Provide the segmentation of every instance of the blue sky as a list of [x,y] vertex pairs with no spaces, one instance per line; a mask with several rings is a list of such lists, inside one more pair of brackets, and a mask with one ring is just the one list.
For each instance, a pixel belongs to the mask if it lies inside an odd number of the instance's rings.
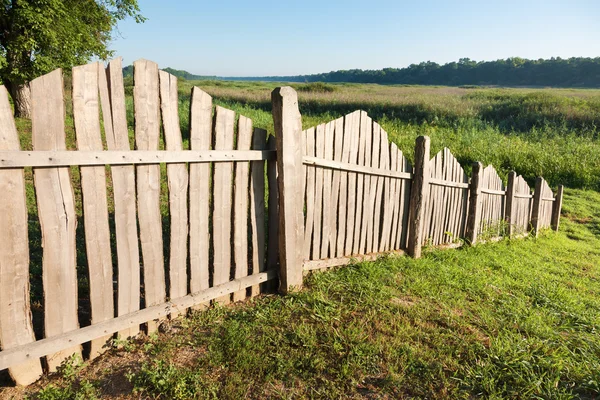
[[402,67],[428,60],[443,63],[466,57],[477,60],[491,60],[516,56],[535,59],[540,58],[581,56],[600,57],[600,0],[556,0],[453,1],[431,0],[402,1],[398,0],[292,1],[288,0],[270,1],[257,0],[249,1],[139,0],[142,14],[149,19],[143,24],[137,24],[131,20],[120,22],[119,33],[111,46],[127,65],[139,58],[146,58],[157,62],[161,68],[170,67],[204,75],[237,76],[297,75],[352,68],[377,69],[388,67]]

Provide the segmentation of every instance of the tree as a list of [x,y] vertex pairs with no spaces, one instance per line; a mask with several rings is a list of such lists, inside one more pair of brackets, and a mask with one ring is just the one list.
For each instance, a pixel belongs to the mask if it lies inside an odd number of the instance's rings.
[[112,39],[118,21],[132,16],[138,23],[146,20],[140,13],[137,0],[2,0],[3,7],[0,11],[0,78],[12,97],[15,107],[15,117],[30,117],[29,81],[56,68],[70,68],[75,65],[87,63],[91,58],[108,59],[112,54],[108,47]]

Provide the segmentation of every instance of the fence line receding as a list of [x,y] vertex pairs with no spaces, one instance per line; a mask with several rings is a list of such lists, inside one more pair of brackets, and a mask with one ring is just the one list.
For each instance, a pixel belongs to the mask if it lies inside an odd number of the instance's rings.
[[[189,138],[181,135],[177,79],[146,59],[134,62],[133,110],[135,117],[134,132],[129,133],[121,60],[117,59],[107,65],[96,63],[73,68],[72,100],[77,150],[67,151],[62,71],[58,70],[31,81],[33,151],[22,151],[6,89],[0,85],[0,305],[0,369],[7,369],[17,384],[29,384],[40,377],[44,369],[52,371],[73,354],[94,358],[101,354],[115,333],[124,338],[156,330],[161,321],[216,302],[224,304],[260,294],[262,282],[278,279],[281,293],[301,288],[304,271],[346,264],[355,259],[370,260],[385,252],[408,253],[418,258],[424,245],[438,246],[518,235],[558,226],[562,199],[562,185],[555,196],[546,182],[539,177],[533,194],[523,178],[511,172],[506,188],[493,166],[473,165],[470,179],[448,148],[431,158],[429,137],[417,138],[413,167],[383,128],[362,110],[303,131],[296,92],[287,86],[272,93],[275,138],[253,126],[252,120],[213,104],[211,96],[194,86],[190,96]],[[38,221],[42,244],[41,279],[30,279],[30,256],[35,247],[31,229]],[[27,212],[25,171],[32,166],[36,204],[33,216]],[[43,324],[33,325],[30,297],[36,292],[44,307],[35,311]],[[77,265],[83,253],[86,265]],[[78,169],[80,181],[70,174]],[[130,133],[136,148],[130,148]]]

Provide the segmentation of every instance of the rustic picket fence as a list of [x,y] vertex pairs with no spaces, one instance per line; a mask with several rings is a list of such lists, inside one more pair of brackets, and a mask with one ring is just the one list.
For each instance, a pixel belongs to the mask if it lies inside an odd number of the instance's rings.
[[[372,259],[383,253],[405,253],[419,258],[423,245],[448,246],[534,232],[550,227],[558,229],[562,197],[562,185],[555,196],[541,177],[533,194],[524,179],[511,172],[506,189],[494,168],[474,163],[470,180],[447,148],[430,160],[430,138],[417,138],[414,169],[380,125],[361,111],[303,131],[296,92],[287,86],[272,91],[275,138],[252,126],[252,120],[221,107],[213,107],[211,96],[196,87],[192,89],[190,109],[190,150],[184,150],[178,115],[179,103],[176,78],[145,59],[134,62],[135,151],[130,145],[121,61],[117,58],[105,67],[98,63],[73,68],[73,113],[78,150],[66,151],[62,71],[58,70],[31,82],[33,151],[22,151],[5,87],[0,87],[0,346],[0,370],[7,369],[16,383],[26,385],[40,378],[43,368],[53,371],[71,355],[81,355],[83,343],[87,357],[95,358],[105,350],[114,336],[129,337],[156,330],[161,321],[216,302],[224,304],[258,295],[264,282],[278,279],[281,293],[301,288],[304,272]],[[28,219],[24,169],[32,166],[42,240],[43,338],[35,338],[31,313],[30,296]],[[78,293],[76,253],[76,209],[70,167],[79,167],[89,293]],[[161,210],[161,163],[167,166],[169,221],[164,225]],[[80,321],[78,298],[89,296],[89,321]],[[114,203],[114,230],[109,223],[109,199]],[[160,151],[161,131],[165,149]]]

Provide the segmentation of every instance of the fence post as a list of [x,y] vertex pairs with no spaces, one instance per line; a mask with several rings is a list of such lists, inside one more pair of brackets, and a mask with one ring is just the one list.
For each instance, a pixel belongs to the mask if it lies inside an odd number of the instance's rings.
[[507,225],[508,233],[507,231],[509,237],[512,237],[514,233],[513,213],[515,194],[515,187],[516,173],[515,171],[511,171],[508,176],[508,179],[506,195],[506,206],[505,217]]
[[475,244],[479,228],[481,216],[481,203],[479,199],[481,192],[480,177],[480,173],[482,170],[482,162],[475,162],[472,166],[472,175],[470,185],[470,197],[466,233],[466,241],[472,245]]
[[541,222],[540,219],[541,205],[543,192],[542,188],[543,178],[539,177],[536,179],[535,190],[533,200],[532,212],[531,219],[532,233],[534,237],[538,237]]
[[279,291],[285,293],[302,288],[302,279],[303,257],[302,253],[304,236],[302,193],[303,184],[302,165],[302,130],[301,117],[298,107],[297,93],[290,87],[278,87],[271,93],[272,105],[272,112],[274,123],[277,152],[277,161],[279,196],[279,232],[280,274],[280,284]]
[[558,189],[557,194],[556,194],[552,212],[551,226],[554,231],[558,231],[560,223],[560,216],[562,207],[563,195],[564,186],[559,184]]
[[426,136],[421,136],[416,139],[414,168],[412,186],[410,199],[408,251],[409,255],[415,258],[420,258],[421,253],[425,205],[427,204],[429,193],[429,185],[430,173],[429,169],[430,159],[430,138]]

